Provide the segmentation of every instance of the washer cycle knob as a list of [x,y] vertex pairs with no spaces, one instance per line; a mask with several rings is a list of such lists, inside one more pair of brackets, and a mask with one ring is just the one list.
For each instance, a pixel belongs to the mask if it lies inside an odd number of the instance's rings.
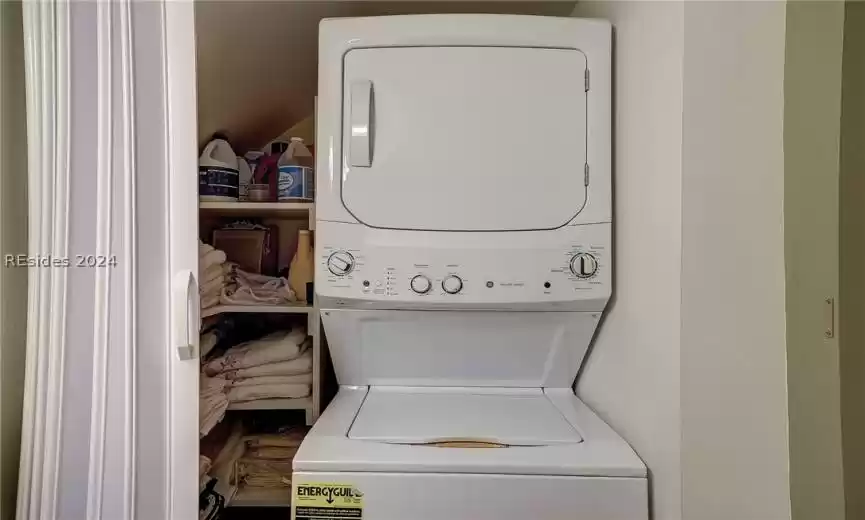
[[463,283],[462,279],[458,276],[454,275],[449,275],[443,279],[442,284],[442,289],[447,293],[452,294],[456,294],[460,292],[463,287]]
[[344,276],[352,272],[355,266],[355,259],[349,252],[340,250],[333,253],[327,258],[327,266],[329,271],[336,276]]
[[598,261],[596,257],[590,253],[578,253],[571,258],[570,265],[570,269],[573,274],[579,278],[585,279],[590,278],[596,274],[598,269]]
[[413,291],[418,294],[425,294],[430,291],[431,287],[431,282],[426,276],[422,275],[417,275],[412,278],[410,282],[410,286]]

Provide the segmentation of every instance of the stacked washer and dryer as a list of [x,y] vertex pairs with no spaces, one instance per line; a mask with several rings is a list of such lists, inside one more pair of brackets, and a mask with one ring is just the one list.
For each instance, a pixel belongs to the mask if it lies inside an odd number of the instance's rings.
[[574,381],[611,294],[611,27],[606,21],[535,17],[475,15],[427,15],[324,20],[320,27],[315,285],[339,390],[294,457],[292,517],[296,520],[350,518],[373,520],[556,520],[560,519],[641,520],[648,518],[647,471],[633,449],[573,394]]

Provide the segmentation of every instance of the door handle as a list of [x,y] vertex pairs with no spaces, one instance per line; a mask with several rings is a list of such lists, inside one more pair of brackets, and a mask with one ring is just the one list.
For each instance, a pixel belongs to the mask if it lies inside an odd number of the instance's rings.
[[351,83],[350,90],[350,124],[349,165],[356,167],[370,167],[372,159],[372,141],[371,137],[372,131],[371,125],[373,86],[370,80],[359,80]]
[[184,270],[177,273],[174,277],[172,285],[173,299],[172,305],[174,316],[174,336],[173,341],[179,360],[190,360],[196,357],[200,326],[200,303],[197,284],[194,274],[189,270]]

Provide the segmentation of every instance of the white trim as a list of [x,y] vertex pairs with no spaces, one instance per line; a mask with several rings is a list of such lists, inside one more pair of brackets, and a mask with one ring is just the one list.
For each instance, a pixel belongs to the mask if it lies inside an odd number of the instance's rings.
[[[68,4],[59,3],[55,5],[54,33],[56,75],[53,87],[55,104],[54,123],[54,203],[52,208],[54,225],[53,234],[54,242],[52,250],[62,257],[69,257],[69,221],[68,217],[70,165],[70,99],[69,76],[70,53]],[[61,437],[60,432],[63,421],[63,406],[64,372],[66,345],[66,309],[68,297],[68,269],[52,269],[52,309],[49,324],[51,328],[50,355],[49,360],[50,380],[55,382],[48,389],[48,402],[49,422],[46,426],[46,465],[49,471],[50,484],[42,488],[43,511],[46,518],[57,519],[56,507],[60,477],[59,460],[61,448]]]
[[125,357],[124,458],[124,472],[128,477],[124,481],[123,510],[125,520],[134,520],[136,516],[136,500],[137,466],[136,454],[137,426],[136,422],[137,410],[137,379],[136,375],[137,327],[136,313],[137,299],[136,280],[135,276],[137,255],[135,218],[137,214],[136,207],[135,131],[136,127],[134,109],[135,104],[132,38],[131,9],[130,0],[120,0],[118,4],[120,8],[121,62],[123,106],[123,162],[124,178],[123,248],[125,259],[123,284],[126,301],[124,322],[126,326],[124,332]]
[[[170,189],[168,194],[170,227],[170,277],[185,271],[198,273],[198,180],[190,173],[197,168],[196,50],[194,35],[194,6],[192,1],[168,2],[164,2],[165,93],[167,97],[166,140]],[[180,360],[172,353],[169,359],[170,372],[169,381],[169,495],[170,509],[169,520],[185,520],[198,514],[198,481],[196,469],[198,464],[198,374],[199,364],[197,356],[190,360]],[[185,311],[171,312],[170,330],[176,330],[174,319]],[[198,352],[198,336],[194,335],[194,351]],[[200,310],[194,315],[201,316]]]
[[[102,520],[105,461],[109,326],[110,270],[100,268],[95,274],[94,326],[93,347],[93,369],[90,432],[90,460],[88,474],[87,506],[86,519],[91,520]],[[113,139],[112,124],[113,111],[112,72],[112,14],[113,2],[98,2],[97,7],[97,47],[98,81],[97,94],[98,104],[96,208],[96,255],[110,255],[111,230],[112,162]]]
[[[69,12],[67,4],[49,3],[24,3],[23,10],[27,90],[29,226],[28,252],[32,255],[68,257],[69,243],[69,173],[70,167]],[[63,421],[63,392],[66,340],[67,270],[63,268],[29,267],[29,281],[24,406],[17,508],[19,518],[57,519],[57,503],[60,480],[61,429]]]

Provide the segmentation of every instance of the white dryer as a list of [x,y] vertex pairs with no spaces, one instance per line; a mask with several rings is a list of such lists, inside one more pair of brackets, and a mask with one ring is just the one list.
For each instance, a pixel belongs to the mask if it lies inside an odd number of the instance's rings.
[[371,520],[565,520],[645,520],[648,516],[647,469],[629,446],[573,394],[573,383],[611,293],[611,242],[610,103],[611,27],[604,20],[478,15],[427,15],[325,20],[320,26],[315,289],[340,390],[298,450],[294,460],[292,517],[298,520],[356,518]]

